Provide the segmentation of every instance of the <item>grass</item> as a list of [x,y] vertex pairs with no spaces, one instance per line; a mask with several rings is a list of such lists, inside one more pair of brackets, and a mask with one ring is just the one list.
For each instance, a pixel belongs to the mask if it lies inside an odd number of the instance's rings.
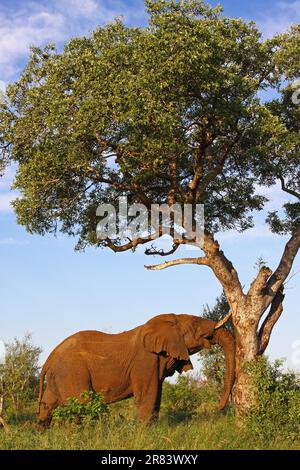
[[241,449],[245,450],[278,449],[300,450],[300,439],[292,441],[277,436],[271,440],[265,439],[237,426],[233,413],[230,409],[226,413],[214,412],[203,412],[184,420],[180,418],[179,423],[174,417],[171,421],[164,409],[157,424],[148,427],[136,423],[134,419],[134,406],[130,399],[129,401],[111,406],[110,417],[106,420],[80,426],[73,424],[57,424],[42,432],[36,429],[33,412],[10,418],[10,434],[6,434],[4,430],[0,429],[0,449],[5,450],[54,449],[59,450],[67,449],[74,450],[94,450],[105,449],[110,450],[123,449],[164,450],[220,450]]
[[162,404],[159,421],[155,425],[147,426],[136,423],[134,400],[130,399],[111,405],[104,407],[100,396],[94,396],[82,409],[82,404],[72,400],[58,412],[53,424],[49,429],[42,431],[37,429],[35,418],[36,403],[29,404],[22,413],[5,413],[10,429],[9,435],[0,427],[0,450],[41,450],[66,450],[125,450],[129,449],[140,450],[300,450],[300,389],[298,376],[291,372],[283,372],[278,361],[271,365],[266,358],[254,363],[252,372],[257,388],[257,405],[252,408],[243,426],[237,422],[233,408],[229,406],[224,413],[217,411],[219,392],[217,385],[187,377],[179,377],[176,385],[164,382]]

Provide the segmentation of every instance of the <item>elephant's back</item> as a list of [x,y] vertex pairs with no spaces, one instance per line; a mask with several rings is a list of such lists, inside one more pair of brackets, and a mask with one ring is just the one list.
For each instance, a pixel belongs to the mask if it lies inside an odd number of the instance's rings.
[[66,351],[70,352],[75,351],[79,348],[81,343],[95,342],[104,341],[108,339],[112,336],[118,336],[116,335],[112,335],[94,330],[84,330],[86,331],[81,331],[74,334],[68,337],[55,347],[55,349],[51,352],[46,361],[42,369],[48,368],[53,359],[59,355],[65,353]]

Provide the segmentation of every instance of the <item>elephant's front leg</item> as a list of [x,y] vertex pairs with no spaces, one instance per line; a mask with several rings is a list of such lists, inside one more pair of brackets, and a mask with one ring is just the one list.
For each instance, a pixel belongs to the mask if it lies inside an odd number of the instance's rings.
[[155,422],[158,418],[161,398],[162,384],[152,384],[149,388],[141,389],[136,392],[135,396],[135,400],[137,411],[137,417],[139,421],[148,422]]
[[162,383],[159,377],[159,370],[157,362],[157,358],[155,358],[155,364],[150,364],[153,366],[148,368],[137,367],[132,375],[132,385],[137,411],[137,416],[139,421],[144,421],[153,422],[157,420],[159,413],[162,389]]

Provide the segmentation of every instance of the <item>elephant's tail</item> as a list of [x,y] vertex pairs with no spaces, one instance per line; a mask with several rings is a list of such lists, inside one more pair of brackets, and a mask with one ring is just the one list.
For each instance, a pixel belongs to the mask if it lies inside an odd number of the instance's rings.
[[48,361],[46,361],[41,371],[39,382],[39,386],[38,405],[38,409],[37,413],[39,414],[40,410],[40,405],[42,400],[43,390],[44,381],[46,374],[48,370]]

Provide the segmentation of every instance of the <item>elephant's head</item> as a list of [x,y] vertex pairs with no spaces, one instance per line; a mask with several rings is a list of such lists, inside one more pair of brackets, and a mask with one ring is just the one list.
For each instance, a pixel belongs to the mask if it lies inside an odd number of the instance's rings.
[[208,348],[213,344],[219,344],[223,349],[225,354],[226,374],[224,384],[224,388],[220,400],[219,408],[224,409],[226,405],[234,382],[235,374],[235,340],[229,331],[222,326],[222,322],[217,323],[213,321],[196,316],[183,314],[179,315],[171,314],[163,314],[155,317],[148,321],[144,326],[144,344],[145,348],[152,352],[159,354],[165,354],[176,360],[181,361],[183,365],[180,369],[186,370],[193,368],[188,357],[204,348]]

